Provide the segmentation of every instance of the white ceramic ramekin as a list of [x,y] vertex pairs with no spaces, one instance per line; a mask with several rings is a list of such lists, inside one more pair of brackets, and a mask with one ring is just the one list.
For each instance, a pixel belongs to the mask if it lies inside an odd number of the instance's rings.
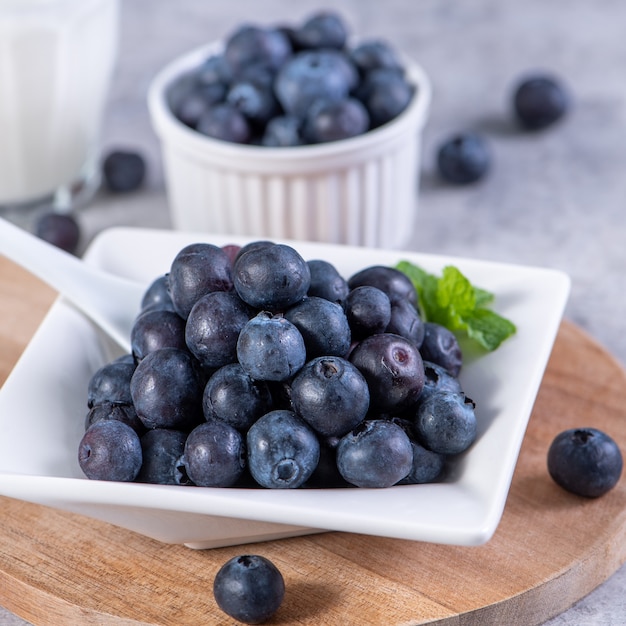
[[212,44],[195,50],[171,62],[153,80],[149,88],[148,102],[153,128],[160,139],[172,224],[175,229],[268,238],[282,238],[387,248],[403,248],[412,230],[417,211],[421,132],[426,121],[431,99],[431,84],[425,72],[416,64],[408,64],[407,73],[417,90],[408,108],[391,122],[357,137],[325,144],[273,148],[235,144],[209,138],[189,128],[175,118],[168,104],[169,89],[176,79],[196,67],[219,47]]

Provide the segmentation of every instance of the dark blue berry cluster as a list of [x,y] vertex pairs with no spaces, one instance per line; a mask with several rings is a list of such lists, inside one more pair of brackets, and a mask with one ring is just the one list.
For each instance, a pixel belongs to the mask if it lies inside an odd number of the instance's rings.
[[92,376],[87,392],[86,430],[79,447],[79,462],[87,478],[218,487],[249,486],[280,488],[357,486],[376,488],[436,481],[442,475],[447,460],[469,448],[477,437],[474,404],[465,394],[458,379],[463,357],[455,335],[444,327],[421,319],[416,289],[406,274],[390,266],[370,266],[345,279],[331,262],[319,259],[305,260],[294,247],[269,241],[256,241],[241,247],[197,243],[186,246],[175,256],[167,273],[156,278],[146,291],[131,334],[132,353],[104,365]]
[[209,137],[237,143],[281,147],[330,142],[360,135],[393,119],[407,107],[413,96],[414,88],[405,75],[405,69],[391,45],[383,40],[367,40],[354,46],[348,44],[348,28],[341,16],[333,11],[322,11],[294,26],[243,25],[225,39],[223,52],[211,56],[189,75],[182,76],[170,87],[169,94],[173,114],[186,125]]

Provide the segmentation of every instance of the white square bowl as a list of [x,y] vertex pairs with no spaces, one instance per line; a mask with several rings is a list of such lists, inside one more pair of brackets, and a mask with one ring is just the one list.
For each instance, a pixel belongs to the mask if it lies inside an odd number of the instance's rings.
[[[313,243],[288,241],[307,259],[322,258],[333,262],[345,277],[372,264],[393,265],[405,258],[436,274],[447,264],[456,265],[475,284],[496,294],[494,309],[517,324],[517,333],[490,354],[467,354],[460,380],[467,394],[475,401],[479,435],[473,446],[457,459],[444,482],[377,489],[307,489],[287,490],[207,488],[90,481],[83,476],[77,461],[78,444],[84,431],[87,383],[95,370],[117,355],[115,347],[84,316],[60,298],[56,301],[0,391],[0,494],[90,516],[168,543],[181,543],[196,548],[207,548],[333,530],[457,545],[479,545],[490,539],[500,521],[524,434],[569,294],[570,280],[561,271],[442,256]],[[85,261],[106,270],[147,284],[168,269],[175,255],[183,246],[200,240],[216,244],[245,243],[247,238],[116,227],[100,234],[89,248]]]

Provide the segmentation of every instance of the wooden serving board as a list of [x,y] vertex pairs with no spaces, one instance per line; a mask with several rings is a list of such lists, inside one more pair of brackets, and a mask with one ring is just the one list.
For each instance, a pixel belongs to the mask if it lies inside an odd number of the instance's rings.
[[[453,547],[335,532],[265,543],[203,551],[167,545],[101,522],[12,499],[0,498],[0,604],[36,625],[152,625],[193,626],[235,623],[217,609],[212,593],[213,577],[228,558],[245,552],[262,554],[273,560],[285,576],[286,597],[271,624],[383,626],[429,624],[533,626],[563,611],[615,572],[626,559],[626,479],[600,500],[587,500],[564,492],[549,479],[545,460],[549,444],[557,433],[569,427],[594,426],[611,434],[626,452],[626,372],[606,351],[572,323],[562,324],[530,422],[501,524],[490,542],[481,547]],[[6,377],[55,295],[48,287],[0,257],[0,382]]]

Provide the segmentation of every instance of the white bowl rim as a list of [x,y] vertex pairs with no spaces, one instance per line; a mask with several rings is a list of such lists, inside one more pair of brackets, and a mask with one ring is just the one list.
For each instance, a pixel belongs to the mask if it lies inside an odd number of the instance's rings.
[[420,129],[425,124],[432,97],[431,81],[422,67],[411,61],[405,60],[406,72],[416,89],[409,106],[393,120],[361,135],[344,140],[317,144],[289,147],[271,147],[234,143],[207,137],[188,127],[174,116],[166,101],[166,92],[175,79],[198,66],[210,55],[218,53],[223,47],[223,42],[213,42],[193,49],[168,63],[153,77],[148,90],[148,106],[154,128],[158,135],[168,143],[175,142],[178,149],[183,149],[204,159],[209,151],[218,157],[240,160],[249,158],[257,164],[261,158],[265,163],[289,163],[297,159],[323,159],[350,154],[364,154],[365,159],[373,146],[377,151],[387,142],[393,143],[410,131]]

